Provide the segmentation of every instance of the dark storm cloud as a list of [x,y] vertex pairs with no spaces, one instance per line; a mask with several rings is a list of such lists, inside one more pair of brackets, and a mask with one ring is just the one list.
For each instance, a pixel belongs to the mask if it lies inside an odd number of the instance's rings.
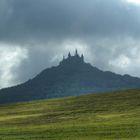
[[[140,59],[139,57],[140,47],[139,36],[140,38],[140,8],[131,4],[126,2],[126,0],[87,0],[89,1],[81,0],[0,0],[0,42],[1,52],[5,52],[4,48],[8,48],[9,55],[13,56],[11,60],[13,65],[8,66],[11,62],[1,58],[0,64],[4,64],[5,60],[7,62],[4,70],[0,70],[1,76],[5,70],[9,71],[4,75],[12,79],[9,85],[24,81],[35,76],[39,72],[46,67],[57,64],[62,57],[63,53],[65,55],[69,50],[73,52],[76,47],[82,53],[84,53],[86,57],[86,61],[89,61],[93,64],[105,70],[112,70],[119,73],[128,73],[134,75],[140,76],[138,64]],[[18,53],[13,55],[13,51],[9,48],[19,48],[15,51]],[[18,63],[12,60],[19,59]],[[0,78],[3,82],[4,78]],[[6,83],[9,80],[5,80]],[[130,68],[131,66],[135,69]]]
[[54,0],[5,0],[4,4],[6,5],[2,4],[3,14],[1,20],[3,21],[1,30],[0,34],[1,40],[11,41],[15,42],[16,41],[27,42],[36,39],[40,41],[45,40],[63,38],[67,38],[71,37],[72,38],[76,37],[78,38],[84,36],[89,36],[93,35],[106,36],[114,34],[116,35],[125,34],[135,35],[139,35],[139,16],[137,12],[138,8],[136,8],[127,4],[123,1],[119,0],[116,1],[112,0],[105,0],[107,1],[99,0],[90,0],[86,1],[82,0],[58,0],[60,1]]

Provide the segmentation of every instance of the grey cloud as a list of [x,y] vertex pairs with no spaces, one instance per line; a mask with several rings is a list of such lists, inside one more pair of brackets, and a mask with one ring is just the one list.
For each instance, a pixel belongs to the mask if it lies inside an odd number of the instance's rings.
[[117,35],[124,34],[135,35],[139,35],[139,16],[136,11],[139,10],[138,8],[132,6],[121,0],[113,1],[115,0],[109,0],[105,1],[101,0],[92,0],[86,1],[82,0],[70,0],[72,1],[64,0],[38,0],[8,0],[11,2],[7,2],[10,6],[11,11],[8,17],[5,21],[2,31],[0,35],[2,39],[13,41],[17,41],[26,42],[36,39],[43,41],[50,40],[48,39],[53,39],[73,38],[78,37],[76,38],[94,35],[104,36],[108,36],[113,34]]

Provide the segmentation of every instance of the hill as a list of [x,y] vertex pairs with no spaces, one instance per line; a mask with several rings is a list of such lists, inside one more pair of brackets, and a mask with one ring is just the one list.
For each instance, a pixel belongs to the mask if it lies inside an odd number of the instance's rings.
[[48,68],[43,71],[34,78],[20,85],[0,90],[0,103],[7,103],[25,101],[54,98],[58,97],[75,96],[83,94],[100,92],[111,91],[121,89],[127,89],[140,87],[140,78],[133,77],[128,75],[121,75],[113,73],[112,72],[99,70],[98,68],[94,67],[88,63],[84,63],[84,56],[79,56],[79,55],[76,50],[75,56],[71,56],[70,52],[67,58],[63,58],[59,65],[51,68]]
[[28,140],[86,140],[113,140],[117,139],[122,140],[139,140],[140,138],[140,90],[128,90],[124,91],[120,91],[111,93],[85,95],[77,97],[71,97],[56,99],[51,99],[47,101],[36,101],[32,102],[20,103],[5,105],[0,105],[0,139],[5,140],[19,140],[23,139]]

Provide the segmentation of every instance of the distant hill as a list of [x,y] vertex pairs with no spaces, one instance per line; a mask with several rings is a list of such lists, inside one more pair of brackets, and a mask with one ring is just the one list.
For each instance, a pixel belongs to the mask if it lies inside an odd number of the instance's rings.
[[3,140],[140,140],[140,90],[127,90],[125,91],[118,91],[110,93],[100,94],[93,94],[75,97],[70,97],[64,98],[39,101],[21,103],[0,105],[0,139]]
[[67,58],[63,58],[59,65],[51,68],[46,69],[39,74],[34,78],[20,85],[0,90],[0,103],[18,102],[23,101],[28,101],[42,99],[54,98],[58,97],[71,96],[79,95],[88,93],[92,93],[109,91],[121,89],[138,88],[140,87],[140,78],[133,77],[128,75],[121,75],[113,73],[112,72],[99,70],[98,68],[94,67],[89,64],[84,62],[84,57],[83,55],[79,56],[78,52],[76,51],[74,56],[73,56],[69,53]]

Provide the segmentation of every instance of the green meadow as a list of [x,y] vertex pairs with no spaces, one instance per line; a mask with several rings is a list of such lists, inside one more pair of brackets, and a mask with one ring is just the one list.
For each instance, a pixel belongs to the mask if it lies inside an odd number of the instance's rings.
[[39,101],[11,104],[0,105],[0,140],[140,140],[140,90],[127,90],[125,91],[118,91],[110,93],[97,94],[93,94],[85,95],[77,97],[70,97],[64,98]]

